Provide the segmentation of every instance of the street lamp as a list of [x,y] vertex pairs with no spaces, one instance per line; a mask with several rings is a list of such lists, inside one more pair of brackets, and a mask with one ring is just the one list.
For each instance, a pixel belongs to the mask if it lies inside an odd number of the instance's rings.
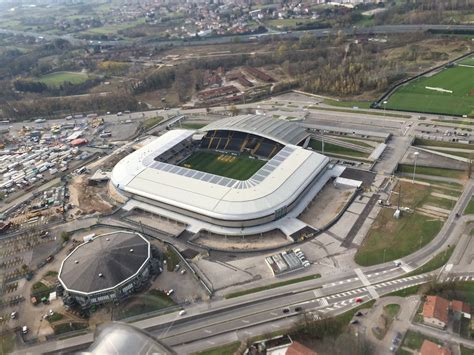
[[324,130],[320,131],[322,132],[322,141],[321,139],[322,143],[322,154],[324,154],[324,134],[327,132]]
[[389,102],[385,100],[384,102],[383,100],[384,108],[384,116],[385,118],[386,108],[386,104]]
[[412,180],[412,184],[414,183],[416,172],[416,168],[417,158],[419,154],[419,152],[415,152],[414,155],[414,167]]

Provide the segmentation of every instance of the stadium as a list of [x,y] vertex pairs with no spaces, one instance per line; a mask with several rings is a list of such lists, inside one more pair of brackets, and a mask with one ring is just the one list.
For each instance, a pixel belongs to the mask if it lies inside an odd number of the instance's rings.
[[122,159],[114,168],[111,175],[111,187],[127,201],[123,208],[127,210],[140,209],[186,224],[189,230],[196,233],[203,230],[224,235],[251,235],[279,229],[289,237],[309,227],[296,218],[330,179],[339,176],[345,168],[331,164],[328,157],[306,149],[311,135],[297,124],[260,115],[245,115],[226,118],[212,123],[197,131],[180,129],[169,131]]

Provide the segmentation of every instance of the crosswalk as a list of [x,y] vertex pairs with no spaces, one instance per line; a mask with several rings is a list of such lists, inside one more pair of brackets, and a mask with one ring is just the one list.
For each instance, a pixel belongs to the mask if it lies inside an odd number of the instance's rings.
[[449,276],[444,280],[447,281],[466,281],[474,281],[474,276]]

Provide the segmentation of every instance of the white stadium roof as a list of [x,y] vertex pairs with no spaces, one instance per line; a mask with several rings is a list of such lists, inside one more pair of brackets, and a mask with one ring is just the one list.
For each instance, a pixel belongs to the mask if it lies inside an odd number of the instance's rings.
[[286,121],[286,120],[273,118],[262,115],[242,115],[222,119],[211,123],[200,129],[201,132],[217,130],[225,130],[236,131],[254,134],[264,137],[283,144],[292,144],[296,145],[302,141],[310,135],[305,129],[297,124]]
[[285,207],[292,203],[319,173],[323,171],[329,160],[326,156],[292,145],[287,145],[248,180],[241,181],[156,161],[153,159],[193,135],[196,131],[188,130],[172,130],[157,138],[147,145],[124,158],[113,169],[111,180],[116,187],[126,192],[217,219],[233,221],[256,219],[270,215],[280,208]]

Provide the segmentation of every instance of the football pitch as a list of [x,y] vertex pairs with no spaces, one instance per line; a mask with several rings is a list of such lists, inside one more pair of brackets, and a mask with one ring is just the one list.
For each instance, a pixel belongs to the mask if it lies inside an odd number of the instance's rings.
[[[397,89],[387,100],[386,108],[389,109],[442,114],[463,115],[474,116],[474,67],[457,65],[453,67],[444,69],[435,75],[421,77]],[[460,63],[470,63],[472,58],[468,58]]]
[[240,156],[236,156],[214,152],[209,152],[199,151],[194,153],[179,165],[181,166],[208,173],[240,180],[247,180],[266,163],[266,161],[251,159],[250,157],[242,155]]

